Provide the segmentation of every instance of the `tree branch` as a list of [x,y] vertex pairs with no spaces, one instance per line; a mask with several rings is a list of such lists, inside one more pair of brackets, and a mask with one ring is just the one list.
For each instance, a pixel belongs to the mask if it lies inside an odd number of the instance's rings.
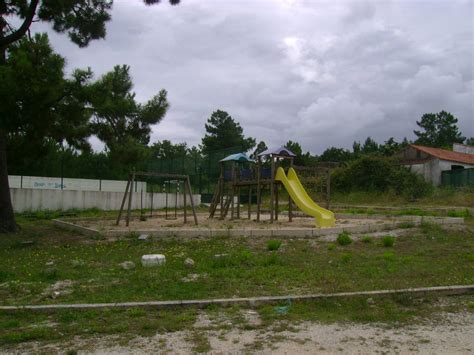
[[30,27],[34,17],[39,0],[31,0],[28,11],[28,14],[24,20],[20,28],[14,32],[4,37],[0,37],[0,48],[3,48],[18,40],[27,32]]

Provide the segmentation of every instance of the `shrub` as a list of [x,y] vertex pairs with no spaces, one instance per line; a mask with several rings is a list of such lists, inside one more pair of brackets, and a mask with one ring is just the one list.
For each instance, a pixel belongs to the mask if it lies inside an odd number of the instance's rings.
[[375,191],[385,192],[392,191],[398,195],[402,195],[408,199],[416,199],[430,194],[433,190],[433,186],[423,180],[423,178],[416,174],[411,172],[408,168],[400,165],[396,160],[387,157],[372,155],[365,155],[351,162],[346,166],[335,169],[332,174],[331,183],[335,190],[345,192],[364,191],[368,192]]
[[387,235],[382,238],[382,243],[384,247],[392,247],[394,244],[395,240],[396,239],[392,236]]
[[342,246],[348,245],[352,243],[352,240],[350,236],[347,232],[343,232],[338,235],[337,240],[338,244]]
[[278,240],[269,240],[267,243],[267,250],[270,251],[275,251],[279,249],[282,243]]
[[372,243],[373,239],[373,238],[367,235],[366,235],[362,237],[361,240],[364,243]]
[[330,251],[335,250],[336,246],[334,243],[329,243],[328,246],[328,250]]

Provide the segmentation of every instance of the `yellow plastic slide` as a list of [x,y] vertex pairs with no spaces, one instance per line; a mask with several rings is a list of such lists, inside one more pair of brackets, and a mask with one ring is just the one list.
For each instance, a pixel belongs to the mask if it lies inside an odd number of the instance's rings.
[[334,213],[317,205],[307,193],[300,181],[294,169],[290,167],[287,177],[282,167],[278,167],[275,180],[282,182],[282,183],[297,206],[306,214],[315,217],[316,225],[320,227],[332,227],[335,223],[335,218]]

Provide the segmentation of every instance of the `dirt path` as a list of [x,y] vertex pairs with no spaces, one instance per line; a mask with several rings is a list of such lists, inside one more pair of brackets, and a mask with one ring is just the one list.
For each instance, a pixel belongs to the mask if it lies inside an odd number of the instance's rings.
[[[268,354],[325,353],[349,353],[353,354],[372,353],[423,353],[427,354],[446,353],[468,354],[474,352],[474,313],[466,312],[464,313],[442,313],[434,319],[425,320],[413,325],[389,326],[382,324],[345,324],[341,323],[327,324],[304,322],[295,326],[286,324],[278,329],[278,325],[272,325],[271,329],[259,328],[246,330],[233,327],[231,322],[227,322],[227,326],[213,327],[213,322],[205,314],[198,319],[193,329],[172,333],[160,334],[150,337],[138,337],[131,340],[125,345],[118,345],[125,340],[117,336],[83,339],[77,337],[67,342],[54,344],[28,343],[22,345],[9,353],[41,352],[46,353],[68,353],[101,354],[175,353],[209,352],[216,353],[257,353]],[[244,315],[249,325],[258,326],[260,321],[256,313],[248,309]]]

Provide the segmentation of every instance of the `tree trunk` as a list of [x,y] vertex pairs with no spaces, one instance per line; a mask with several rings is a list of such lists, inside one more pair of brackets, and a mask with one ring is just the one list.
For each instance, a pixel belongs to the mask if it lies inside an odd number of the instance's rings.
[[[0,127],[0,233],[14,233],[17,229],[11,201],[10,191],[8,179],[6,144],[6,133]],[[4,40],[4,31],[6,24],[4,17],[6,12],[6,4],[4,0],[0,0],[0,40]],[[5,65],[6,59],[6,46],[1,45],[0,48],[0,65]]]
[[0,233],[14,233],[17,229],[11,201],[9,184],[8,179],[7,163],[6,148],[6,134],[0,130]]

